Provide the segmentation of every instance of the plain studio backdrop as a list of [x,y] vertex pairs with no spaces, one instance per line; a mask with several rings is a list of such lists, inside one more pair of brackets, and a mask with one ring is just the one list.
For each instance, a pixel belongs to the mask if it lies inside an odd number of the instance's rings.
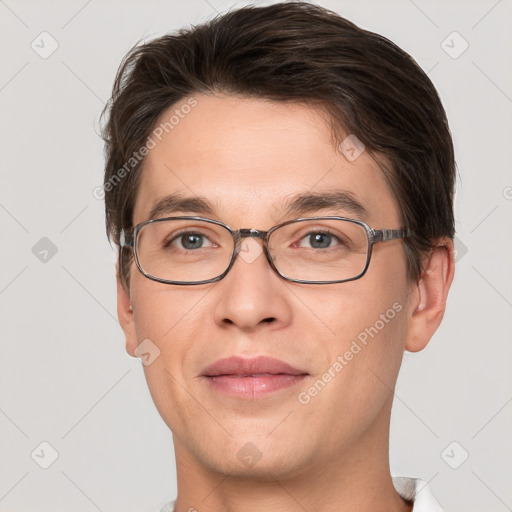
[[[122,56],[142,37],[147,40],[189,24],[196,24],[241,3],[220,0],[140,1],[42,1],[0,0],[0,30],[2,61],[0,72],[1,173],[0,206],[1,239],[0,294],[1,335],[0,368],[0,512],[91,511],[158,512],[176,494],[176,483],[171,435],[151,401],[140,361],[126,355],[123,336],[116,318],[114,254],[105,237],[103,202],[97,198],[104,164],[98,121]],[[393,474],[424,478],[446,511],[501,512],[512,508],[512,386],[510,370],[512,351],[511,221],[512,205],[511,141],[512,136],[512,1],[508,0],[450,1],[404,0],[388,1],[318,1],[365,28],[387,36],[412,55],[431,78],[444,101],[454,138],[459,171],[456,199],[457,257],[456,274],[443,324],[424,352],[405,355],[392,413],[391,462]]]

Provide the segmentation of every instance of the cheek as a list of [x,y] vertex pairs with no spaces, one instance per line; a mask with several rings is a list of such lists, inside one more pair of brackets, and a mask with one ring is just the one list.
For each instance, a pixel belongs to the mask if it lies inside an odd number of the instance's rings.
[[201,299],[208,291],[201,292],[192,287],[186,287],[172,286],[152,281],[137,273],[136,275],[132,274],[132,289],[131,298],[134,310],[135,324],[139,342],[145,338],[149,338],[155,342],[161,344],[164,350],[168,342],[176,343],[180,338],[179,332],[184,327],[193,330],[195,317],[200,308],[198,306]]
[[135,325],[138,343],[145,343],[152,347],[157,355],[153,364],[144,367],[147,379],[152,392],[159,393],[163,390],[169,391],[169,379],[175,378],[177,382],[183,382],[185,374],[189,379],[191,374],[187,370],[194,358],[192,354],[197,348],[193,341],[201,338],[200,331],[204,321],[202,317],[201,300],[207,292],[188,288],[173,287],[148,280],[144,278],[146,282],[138,283],[134,286],[132,302],[134,309]]
[[302,390],[299,400],[305,409],[311,412],[319,430],[326,426],[323,447],[332,447],[343,438],[349,444],[372,425],[376,419],[391,407],[392,391],[400,366],[403,353],[406,328],[406,310],[395,292],[383,294],[356,287],[356,281],[353,288],[349,286],[344,292],[325,294],[321,302],[330,309],[323,310],[325,321],[335,333],[323,337],[322,346],[317,346],[315,356],[317,370],[308,387]]
[[175,432],[183,432],[186,425],[195,420],[193,415],[197,413],[197,405],[186,390],[193,384],[191,380],[194,376],[191,363],[197,360],[197,347],[192,341],[201,339],[200,330],[204,322],[200,318],[200,300],[207,291],[200,293],[196,290],[172,287],[145,280],[149,283],[134,287],[133,301],[138,343],[148,343],[156,355],[151,363],[143,366],[145,376],[149,390],[156,407],[166,424]]
[[407,329],[407,297],[408,289],[404,269],[392,267],[388,262],[387,268],[380,268],[376,265],[360,280],[340,284],[323,293],[321,297],[305,299],[311,304],[315,304],[316,311],[325,325],[329,326],[329,336],[323,336],[324,345],[317,348],[324,353],[329,363],[318,369],[321,380],[326,371],[344,377],[332,379],[335,384],[331,388],[334,394],[329,398],[338,401],[343,401],[345,406],[358,409],[374,401],[381,402],[389,393],[388,387],[392,388],[401,363],[404,349]]
[[[329,332],[333,348],[342,349],[349,340],[359,337],[363,343],[366,338],[371,339],[371,335],[394,329],[405,319],[408,289],[406,280],[400,271],[395,271],[392,267],[369,272],[359,280],[339,284],[323,289],[320,294],[318,290],[302,290],[300,296],[301,302],[306,305],[318,320],[318,325],[323,325]],[[304,328],[311,326],[311,322],[305,322]]]

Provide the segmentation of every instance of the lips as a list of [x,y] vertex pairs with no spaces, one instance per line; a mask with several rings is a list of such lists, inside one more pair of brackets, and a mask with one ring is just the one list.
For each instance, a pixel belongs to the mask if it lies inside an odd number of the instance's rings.
[[210,377],[225,375],[238,376],[238,377],[262,375],[267,374],[274,375],[279,374],[298,375],[307,373],[291,366],[283,361],[267,356],[261,356],[249,359],[236,356],[231,357],[219,360],[203,370],[202,375]]
[[271,393],[289,388],[296,385],[306,377],[308,373],[292,366],[285,362],[268,356],[261,356],[253,358],[245,358],[235,356],[219,360],[205,368],[201,374],[213,390],[239,398],[252,399],[261,398]]

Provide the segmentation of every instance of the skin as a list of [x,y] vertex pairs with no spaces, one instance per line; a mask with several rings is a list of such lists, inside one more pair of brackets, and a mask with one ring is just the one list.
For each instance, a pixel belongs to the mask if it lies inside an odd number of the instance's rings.
[[[148,280],[132,265],[129,291],[118,281],[118,315],[126,337],[126,349],[131,356],[143,339],[149,339],[160,349],[160,356],[144,369],[150,392],[162,417],[173,433],[178,475],[177,511],[274,511],[406,511],[412,508],[396,493],[391,480],[388,458],[389,421],[394,388],[404,349],[417,352],[425,347],[442,320],[454,272],[453,245],[447,238],[426,262],[426,271],[418,283],[408,281],[402,242],[397,240],[376,244],[369,269],[363,279],[339,284],[310,285],[287,282],[274,273],[262,254],[249,264],[239,257],[228,275],[219,282],[196,286],[167,285]],[[378,166],[366,151],[351,163],[333,146],[329,124],[323,112],[304,105],[222,95],[195,95],[198,105],[148,154],[136,200],[133,225],[146,220],[153,205],[166,194],[180,191],[184,196],[205,196],[217,205],[215,217],[236,229],[251,227],[266,230],[283,220],[278,207],[292,193],[346,189],[368,209],[368,224],[374,228],[402,228],[396,202]],[[251,356],[270,355],[309,373],[302,385],[255,400],[239,400],[213,391],[199,376],[203,367],[230,355]],[[340,354],[344,354],[358,334],[378,320],[396,302],[403,308],[307,405],[299,402],[296,396],[323,376]],[[262,457],[250,468],[242,463],[236,453],[250,442]],[[310,214],[355,216],[344,211],[327,209]],[[193,210],[175,215],[198,215]]]

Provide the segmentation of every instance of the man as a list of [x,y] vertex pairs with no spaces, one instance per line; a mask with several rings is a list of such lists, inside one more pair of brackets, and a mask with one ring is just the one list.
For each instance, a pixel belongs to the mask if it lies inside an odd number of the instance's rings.
[[105,193],[108,235],[120,249],[118,272],[118,313],[130,355],[142,356],[147,383],[158,410],[173,434],[179,485],[175,511],[410,511],[441,510],[421,480],[391,477],[388,459],[389,424],[393,392],[404,350],[423,350],[441,322],[454,272],[453,248],[454,224],[452,204],[455,168],[452,142],[443,108],[430,80],[410,57],[385,38],[363,30],[334,13],[313,5],[294,2],[238,9],[197,27],[165,36],[132,49],[119,70],[107,112]]

